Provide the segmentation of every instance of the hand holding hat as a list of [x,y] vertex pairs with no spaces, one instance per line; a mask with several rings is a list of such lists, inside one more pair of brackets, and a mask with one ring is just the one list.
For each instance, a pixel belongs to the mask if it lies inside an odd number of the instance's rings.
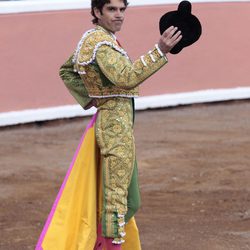
[[168,28],[167,29],[162,35],[158,43],[158,45],[161,51],[166,54],[166,53],[170,52],[175,45],[182,39],[181,31],[178,31],[178,28],[173,26],[172,26]]
[[159,23],[160,31],[161,35],[165,36],[165,35],[170,28],[177,27],[172,35],[172,37],[176,36],[178,31],[181,31],[182,38],[171,48],[170,53],[172,54],[176,54],[180,52],[183,48],[189,46],[198,40],[202,32],[202,28],[198,18],[191,14],[191,9],[192,7],[190,2],[186,1],[182,1],[178,6],[178,10],[174,11],[168,12],[162,16]]

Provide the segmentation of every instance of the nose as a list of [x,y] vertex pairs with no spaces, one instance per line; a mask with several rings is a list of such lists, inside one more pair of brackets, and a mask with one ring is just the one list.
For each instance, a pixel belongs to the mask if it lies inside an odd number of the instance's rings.
[[122,19],[124,15],[122,11],[118,9],[115,14],[115,18]]

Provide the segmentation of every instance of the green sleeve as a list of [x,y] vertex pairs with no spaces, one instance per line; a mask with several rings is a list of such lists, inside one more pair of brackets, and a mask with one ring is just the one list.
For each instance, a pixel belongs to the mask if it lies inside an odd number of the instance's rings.
[[75,99],[83,108],[84,109],[88,109],[92,107],[91,102],[92,102],[92,98],[90,98],[87,91],[85,87],[82,79],[78,73],[74,71],[74,65],[72,61],[73,55],[71,55],[69,59],[60,67],[59,74],[64,83],[69,91]]

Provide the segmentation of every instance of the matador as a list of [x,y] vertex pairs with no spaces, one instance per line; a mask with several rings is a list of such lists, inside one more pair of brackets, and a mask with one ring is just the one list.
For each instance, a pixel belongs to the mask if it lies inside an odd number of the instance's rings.
[[[126,8],[128,4],[126,0],[92,0],[92,11],[94,28],[85,32],[80,41],[74,53],[60,69],[60,75],[71,92],[78,102],[86,109],[92,106],[97,107],[97,113],[92,123],[94,139],[97,145],[99,158],[98,163],[100,167],[96,176],[98,185],[96,213],[96,226],[92,225],[96,231],[86,239],[84,244],[80,236],[75,237],[75,247],[66,249],[82,249],[99,250],[103,249],[110,250],[115,249],[140,250],[139,240],[132,240],[128,238],[139,238],[130,234],[130,225],[133,218],[140,205],[140,196],[138,184],[138,173],[135,152],[135,147],[133,131],[134,113],[134,98],[138,96],[139,92],[138,86],[146,79],[159,70],[168,61],[166,55],[181,39],[181,32],[172,26],[165,31],[156,45],[149,51],[133,63],[116,38],[115,33],[120,30],[123,23]],[[86,208],[85,213],[90,213],[90,208]]]
[[[159,69],[167,62],[166,58],[157,46],[151,51],[132,64],[126,52],[121,48],[114,35],[103,27],[97,25],[95,29],[88,31],[84,34],[73,59],[75,63],[75,68],[80,75],[86,87],[89,97],[93,98],[98,111],[95,127],[96,139],[100,149],[103,175],[103,204],[101,220],[102,228],[102,232],[105,237],[114,238],[113,243],[119,244],[123,242],[123,236],[125,235],[124,226],[134,214],[138,208],[139,204],[139,197],[138,184],[131,182],[132,176],[137,174],[137,165],[135,161],[135,149],[133,131],[133,119],[134,111],[133,98],[138,96],[138,85]],[[128,197],[128,192],[130,184],[136,187],[132,191]],[[132,194],[133,203],[129,202]],[[132,179],[137,183],[137,177]]]

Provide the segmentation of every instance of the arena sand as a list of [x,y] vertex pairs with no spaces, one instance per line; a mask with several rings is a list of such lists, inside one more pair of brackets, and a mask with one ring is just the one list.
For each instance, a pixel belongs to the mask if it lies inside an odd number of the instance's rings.
[[[143,250],[250,250],[250,100],[224,103],[196,105],[150,111],[138,112],[136,116],[135,134],[142,202],[142,206],[136,217],[140,233]],[[1,204],[0,209],[0,250],[21,250],[34,249],[35,245],[77,146],[84,129],[90,118],[78,118],[74,119],[39,123],[5,128],[1,128],[0,135],[0,200]]]

